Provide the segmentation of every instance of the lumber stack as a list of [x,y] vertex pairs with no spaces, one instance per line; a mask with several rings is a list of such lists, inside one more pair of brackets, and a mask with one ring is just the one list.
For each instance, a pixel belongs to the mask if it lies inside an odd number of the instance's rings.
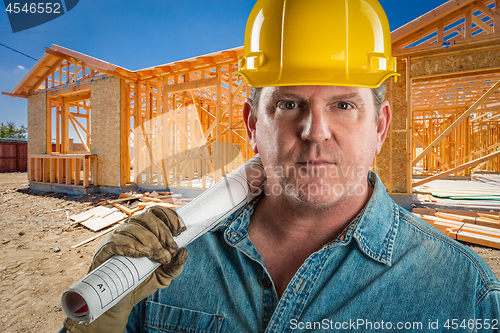
[[477,212],[454,212],[452,213],[427,209],[415,208],[412,213],[433,226],[448,236],[456,240],[485,246],[500,249],[500,214],[489,214]]
[[113,230],[128,217],[148,207],[157,205],[173,209],[183,206],[191,200],[184,198],[179,194],[174,194],[171,192],[154,192],[150,193],[146,192],[145,194],[125,193],[121,194],[119,198],[115,200],[107,200],[99,203],[99,206],[88,210],[82,213],[75,215],[69,217],[73,224],[79,224],[95,232],[112,227],[80,243],[73,246],[73,248],[83,245]]

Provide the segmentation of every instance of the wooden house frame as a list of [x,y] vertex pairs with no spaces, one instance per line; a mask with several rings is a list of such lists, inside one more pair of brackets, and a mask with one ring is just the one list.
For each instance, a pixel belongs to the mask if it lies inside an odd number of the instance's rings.
[[[499,0],[457,0],[450,1],[392,32],[393,53],[398,59],[398,71],[401,75],[397,82],[390,82],[393,91],[395,120],[392,125],[390,141],[396,137],[397,146],[392,140],[390,152],[394,166],[402,162],[406,168],[405,184],[394,177],[385,183],[398,192],[402,192],[405,186],[408,194],[413,187],[447,175],[469,175],[478,170],[500,172],[500,154],[497,150],[500,146],[500,91],[500,14],[498,10]],[[427,177],[412,183],[411,178],[415,175]],[[406,142],[400,137],[400,133],[406,133]],[[392,175],[404,175],[402,169]],[[405,113],[407,122],[402,120]]]
[[[242,115],[242,107],[249,90],[247,84],[236,75],[238,58],[242,52],[242,47],[137,71],[131,71],[59,46],[53,45],[18,85],[7,95],[28,98],[29,157],[30,165],[29,173],[30,183],[89,188],[95,186],[111,188],[120,188],[131,183],[146,187],[156,186],[162,188],[176,186],[205,189],[254,155],[246,136]],[[77,151],[70,146],[69,129],[71,125],[83,144]]]

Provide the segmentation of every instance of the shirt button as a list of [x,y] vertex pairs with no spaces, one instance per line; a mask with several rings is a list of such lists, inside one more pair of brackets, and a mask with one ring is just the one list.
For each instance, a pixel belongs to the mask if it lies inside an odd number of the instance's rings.
[[262,279],[262,283],[263,287],[267,288],[271,287],[272,284],[270,279],[266,277]]
[[234,237],[235,237],[239,234],[237,232],[233,231],[232,233],[231,231],[231,236]]

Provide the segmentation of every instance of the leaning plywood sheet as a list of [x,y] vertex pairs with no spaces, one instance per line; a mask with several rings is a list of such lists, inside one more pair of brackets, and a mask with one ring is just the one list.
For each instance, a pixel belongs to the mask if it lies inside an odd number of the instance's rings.
[[98,231],[123,220],[129,216],[121,211],[119,211],[115,208],[113,208],[114,211],[107,215],[102,217],[94,217],[88,220],[81,223],[81,224],[90,229],[94,231]]
[[106,206],[98,206],[100,207],[93,208],[82,213],[75,215],[70,216],[70,219],[76,223],[80,223],[94,217],[103,217],[108,215],[117,210],[116,208],[110,208]]

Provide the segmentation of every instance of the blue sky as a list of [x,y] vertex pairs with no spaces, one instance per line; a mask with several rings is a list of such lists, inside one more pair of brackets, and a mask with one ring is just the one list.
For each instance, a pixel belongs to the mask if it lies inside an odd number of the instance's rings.
[[[246,20],[256,0],[186,0],[182,1],[160,0],[137,1],[133,0],[81,0],[74,9],[54,20],[25,31],[13,33],[4,6],[0,3],[0,42],[29,56],[38,59],[44,55],[44,48],[56,44],[103,60],[131,70],[135,70],[180,60],[235,47],[242,46]],[[446,2],[442,0],[403,1],[399,0],[379,0],[388,15],[392,31]],[[0,45],[0,91],[10,92],[37,62]],[[0,123],[14,122],[18,127],[22,124],[27,125],[27,100],[0,95]]]

